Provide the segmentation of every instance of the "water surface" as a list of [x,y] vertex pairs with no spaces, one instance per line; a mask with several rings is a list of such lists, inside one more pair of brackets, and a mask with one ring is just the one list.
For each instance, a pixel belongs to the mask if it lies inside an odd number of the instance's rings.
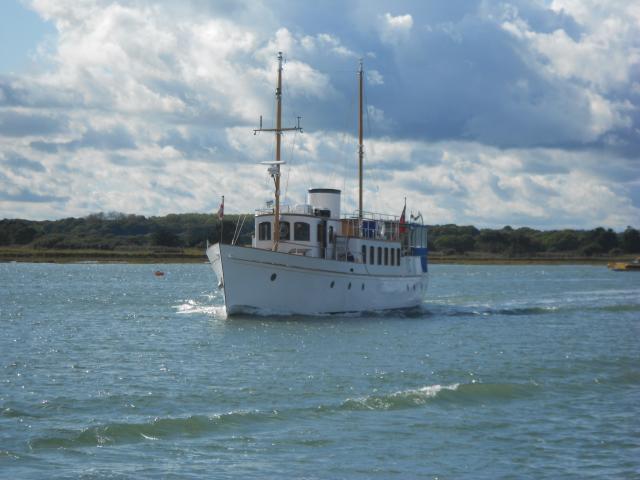
[[[208,265],[0,264],[0,478],[305,478],[312,479],[429,478],[640,478],[640,274],[611,272],[600,266],[432,266],[430,286],[423,308],[411,312],[344,317],[224,318],[221,295]],[[166,271],[164,278],[152,275],[158,269]]]

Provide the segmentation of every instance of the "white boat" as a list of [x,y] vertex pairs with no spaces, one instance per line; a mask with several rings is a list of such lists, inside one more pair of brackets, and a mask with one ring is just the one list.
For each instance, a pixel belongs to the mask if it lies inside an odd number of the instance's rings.
[[281,134],[286,130],[302,131],[299,125],[289,128],[281,127],[282,56],[278,54],[278,80],[276,92],[276,129],[259,128],[253,132],[274,131],[276,139],[276,155],[274,161],[265,162],[275,185],[274,200],[268,207],[255,211],[255,228],[251,247],[217,243],[208,247],[206,252],[224,295],[226,315],[243,314],[291,314],[314,315],[415,308],[422,304],[428,282],[427,231],[420,216],[410,222],[405,221],[406,206],[399,217],[365,212],[363,208],[362,179],[363,154],[362,111],[363,71],[361,62],[359,73],[359,210],[351,215],[341,216],[341,191],[330,188],[309,188],[306,204],[289,207],[280,205]]

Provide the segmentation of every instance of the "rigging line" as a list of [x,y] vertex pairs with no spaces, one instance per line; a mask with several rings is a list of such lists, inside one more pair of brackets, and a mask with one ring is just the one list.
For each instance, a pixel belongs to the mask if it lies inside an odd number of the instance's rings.
[[[288,187],[291,169],[292,155],[289,155],[289,158],[286,164],[281,167],[286,173],[284,175],[284,185],[282,193],[283,202],[286,202],[288,193]],[[283,80],[281,87],[281,99],[282,111],[289,112],[291,106],[289,100],[289,94],[290,90],[288,86],[288,83]],[[284,132],[280,133],[281,143],[281,148],[284,154],[282,159],[286,161],[287,159],[287,145]],[[288,124],[286,115],[282,125],[284,129]],[[283,70],[287,63],[285,58],[283,66]]]
[[[369,108],[367,91],[365,90],[363,97],[363,103],[364,111],[366,119],[365,126],[366,126],[367,138],[371,139],[373,136],[372,131],[373,131],[372,127],[373,121],[369,114]],[[379,186],[380,176],[376,173],[376,169],[372,168],[364,168],[364,176],[372,180],[375,184],[376,190],[379,191]],[[367,160],[366,164],[370,165],[368,161],[368,151],[371,149],[364,149],[364,159]],[[374,195],[374,198],[379,198],[379,195]],[[378,206],[377,210],[380,210],[380,206]]]
[[[313,162],[310,154],[308,154],[305,159],[304,168],[304,173],[306,177],[307,184],[310,188],[318,185],[312,185],[316,182],[313,180],[319,176],[314,174],[313,166],[317,165],[321,162]],[[306,200],[306,191],[305,193],[305,202]],[[316,148],[316,156],[318,151]]]
[[237,234],[234,234],[234,238],[232,241],[232,245],[234,245],[236,244],[238,240],[245,222],[247,215],[243,215],[241,216],[242,222],[238,230],[237,229]]
[[[348,133],[350,123],[352,126],[352,121],[355,110],[355,97],[350,95],[349,107],[344,114],[344,127],[342,131],[340,146],[340,155],[342,159],[343,174],[341,175],[342,179],[342,191],[346,193],[347,191],[347,178],[351,175],[346,172],[353,172],[353,169],[348,167],[352,164],[353,157],[351,149],[353,142],[346,140],[352,136]],[[332,172],[332,176],[335,176],[335,172]]]
[[[367,93],[366,89],[363,93],[363,108],[365,116],[363,128],[363,130],[366,130],[366,136],[369,140],[372,137],[371,132],[371,120],[369,116],[369,107]],[[369,166],[368,160],[367,149],[364,149],[363,154],[363,165],[365,160],[367,160],[366,165]],[[363,167],[363,176],[370,177],[369,173],[372,169]],[[362,181],[364,182],[364,177]]]
[[[271,103],[272,107],[271,106],[270,128],[275,128],[276,102],[272,101]],[[273,188],[272,184],[273,180],[269,175],[263,177],[264,179],[263,187],[268,191]],[[273,138],[269,143],[270,144],[269,151],[269,155],[267,159],[275,159],[275,139]],[[273,198],[273,194],[270,193],[268,197]],[[276,72],[276,81],[277,79],[277,70]]]
[[[295,130],[293,139],[288,148],[289,152],[290,165],[286,168],[287,174],[285,178],[284,197],[288,196],[288,191],[290,176],[293,169],[294,161],[293,163],[295,149],[302,137],[297,134],[302,132]],[[294,109],[291,104],[288,84],[283,83],[283,108],[286,108],[286,111],[293,111]],[[298,169],[303,168],[306,175],[306,184],[310,186],[311,176],[309,169],[308,161],[300,163],[302,165],[297,165]],[[291,125],[297,125],[299,116],[293,114],[291,117]],[[302,201],[306,201],[305,197]]]
[[239,237],[239,233],[242,226],[240,223],[241,219],[242,221],[242,225],[244,222],[244,215],[241,215],[238,219],[237,227],[232,240],[232,245],[235,245],[238,237]]
[[[307,187],[312,187],[311,183],[312,177],[310,171],[308,158],[305,158],[304,154],[301,151],[300,154],[302,160],[300,166],[301,171],[301,175]],[[294,146],[300,146],[298,142],[302,143],[302,135],[294,137]],[[306,194],[303,199],[306,204]]]
[[234,235],[233,233],[231,244],[234,245],[237,232],[241,217],[237,217],[235,226],[234,231]]
[[[272,109],[271,118],[271,128],[274,129],[276,128],[276,117],[277,99],[275,94],[271,102]],[[274,159],[275,157],[275,136],[271,142],[270,154],[269,158]],[[278,74],[276,70],[276,80],[275,84],[277,85]]]
[[[286,201],[288,193],[288,189],[290,176],[293,165],[293,150],[295,146],[295,139],[296,141],[298,130],[294,131],[294,136],[293,140],[290,144],[290,148],[288,149],[289,155],[288,153],[289,160],[286,165],[287,165],[286,169],[285,184],[283,190],[283,199]],[[283,109],[286,108],[286,111],[292,110],[289,100],[289,88],[287,84],[283,83],[282,89]],[[286,142],[283,149],[285,152],[285,158],[287,155],[287,147]],[[281,136],[281,141],[284,142],[285,135],[283,133]]]
[[[294,151],[295,153],[296,148],[302,140],[301,131],[294,130],[294,136],[289,149],[290,153],[291,165],[293,165]],[[308,161],[304,161],[304,157],[302,157],[302,161],[297,167],[299,172],[302,167],[306,176],[305,180],[307,185],[310,185],[311,180],[311,176],[309,173]],[[292,96],[288,94],[290,90],[287,84],[283,84],[283,89],[287,94],[284,98],[285,106],[287,107],[287,111],[294,111],[292,104],[289,100]],[[291,114],[291,125],[298,125],[299,121],[302,117],[301,115]],[[287,193],[288,189],[290,175],[289,175],[293,167],[289,167],[287,170],[286,186],[285,187]],[[306,201],[306,197],[302,200]]]
[[287,172],[285,180],[284,193],[284,198],[286,199],[288,194],[288,190],[290,175],[294,164],[293,161],[293,153],[298,132],[294,132],[294,136],[293,140],[290,145],[289,152],[288,156],[289,156],[288,168],[286,170]]

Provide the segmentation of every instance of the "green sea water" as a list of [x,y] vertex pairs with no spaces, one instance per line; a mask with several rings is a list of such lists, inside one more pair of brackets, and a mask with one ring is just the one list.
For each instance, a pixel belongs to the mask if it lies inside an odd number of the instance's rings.
[[[640,478],[640,273],[618,273],[591,266],[430,266],[430,284],[423,307],[414,311],[342,317],[253,317],[225,318],[215,276],[207,265],[0,264],[0,478],[234,478],[285,479],[533,478],[537,479]],[[153,275],[154,270],[165,270],[164,278]]]

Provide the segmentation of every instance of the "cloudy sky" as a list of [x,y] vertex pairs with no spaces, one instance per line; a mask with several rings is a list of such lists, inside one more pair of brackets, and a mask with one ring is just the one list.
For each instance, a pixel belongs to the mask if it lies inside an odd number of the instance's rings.
[[640,3],[626,0],[463,0],[325,1],[314,2],[242,0],[3,0],[0,6],[0,218],[52,219],[113,211],[149,215],[215,211],[223,194],[227,212],[251,212],[271,197],[272,183],[260,162],[274,158],[273,136],[252,134],[262,114],[266,126],[273,125],[277,51],[284,51],[284,122],[292,126],[300,115],[305,133],[285,135],[283,185],[287,203],[303,203],[307,187],[330,187],[343,189],[343,211],[355,208],[357,177],[356,113],[358,60],[363,58],[366,72],[365,210],[399,214],[406,196],[408,209],[422,214],[430,224],[454,223],[493,227],[506,225],[545,228],[640,227]]

